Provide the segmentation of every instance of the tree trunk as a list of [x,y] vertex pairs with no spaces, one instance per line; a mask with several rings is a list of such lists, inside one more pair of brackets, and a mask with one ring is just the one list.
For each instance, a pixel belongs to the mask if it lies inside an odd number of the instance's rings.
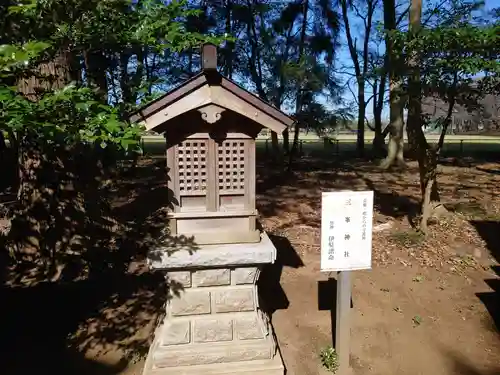
[[395,164],[401,167],[405,165],[403,154],[404,146],[404,132],[403,109],[404,104],[401,92],[402,89],[400,80],[396,82],[392,81],[390,84],[390,122],[388,126],[389,128],[390,136],[388,144],[388,153],[386,159],[381,163],[381,167],[385,169]]
[[373,129],[374,133],[374,137],[372,143],[372,148],[373,154],[375,158],[380,158],[385,157],[385,139],[382,135],[382,126],[381,113],[378,113],[378,81],[376,78],[372,84],[371,83],[373,94],[372,104],[374,119],[374,127]]
[[373,153],[376,158],[382,158],[386,156],[386,150],[385,137],[382,131],[382,127],[381,116],[375,112],[374,115],[375,126],[374,131],[374,138],[372,144]]
[[37,101],[41,94],[63,88],[67,84],[72,81],[79,81],[78,76],[80,71],[78,62],[73,54],[61,48],[50,61],[44,61],[38,64],[31,75],[20,78],[17,82],[17,90],[30,100]]
[[271,139],[273,154],[274,158],[278,156],[280,151],[279,144],[278,134],[276,132],[272,131],[271,132]]
[[[300,122],[296,120],[294,128],[294,135],[292,147],[290,151],[289,144],[289,131],[287,128],[283,133],[283,146],[285,154],[289,153],[289,159],[288,168],[290,171],[295,152],[298,148],[298,144],[300,132]],[[305,0],[303,4],[302,15],[302,19],[301,32],[297,62],[299,64],[304,56],[305,45],[306,41],[307,22],[307,18],[309,7],[309,1]],[[302,83],[298,82],[296,89],[297,89],[296,96],[295,111],[297,115],[302,111],[303,103],[303,92]]]
[[95,85],[98,93],[103,103],[108,103],[108,85],[107,81],[106,72],[108,68],[108,59],[104,55],[102,51],[84,51],[85,72],[89,83]]
[[[304,56],[305,45],[306,41],[307,27],[307,19],[309,8],[309,0],[305,0],[303,3],[301,33],[299,45],[298,64]],[[297,85],[296,102],[296,107],[295,111],[298,115],[302,110],[303,104],[302,95],[303,97],[302,84],[301,82]],[[294,134],[293,149],[290,155],[290,164],[293,157],[293,152],[297,149],[299,137],[300,129],[300,123],[301,122],[297,121],[294,128],[295,132]],[[289,151],[288,129],[286,129],[283,134],[284,140],[284,149],[285,153]]]
[[375,133],[373,143],[373,151],[376,158],[386,157],[386,152],[385,138],[389,129],[383,132],[382,129],[382,112],[384,104],[385,88],[387,79],[388,61],[388,56],[386,52],[384,59],[384,64],[379,81],[375,80],[373,87],[373,102],[374,124],[374,131]]
[[433,215],[434,211],[440,204],[440,199],[437,178],[437,166],[438,156],[436,150],[432,147],[427,147],[423,153],[420,153],[418,159],[422,201],[421,211],[422,215],[420,223],[420,230],[426,235],[428,231],[427,226],[429,218]]
[[288,155],[290,150],[289,145],[289,130],[288,128],[284,130],[282,135],[283,137],[283,150],[285,155]]
[[[411,149],[417,156],[419,167],[419,171],[421,194],[421,213],[420,230],[427,235],[427,230],[428,219],[433,215],[434,211],[439,205],[440,200],[437,179],[437,166],[440,140],[437,147],[429,146],[422,128],[422,114],[421,91],[420,68],[420,57],[417,51],[410,51],[410,56],[408,66],[409,73],[408,88],[408,112],[407,131],[409,144]],[[409,16],[409,30],[410,38],[417,38],[421,27],[422,0],[411,0]]]
[[[249,69],[253,83],[255,84],[259,97],[267,102],[268,100],[266,93],[264,90],[263,79],[261,65],[261,59],[258,37],[255,25],[255,16],[253,10],[253,4],[252,0],[247,0],[248,17],[249,21],[247,25],[247,36],[249,39],[251,50],[251,54],[248,61]],[[275,160],[279,156],[280,152],[278,133],[271,131],[272,156]],[[275,106],[279,109],[281,105],[281,97],[274,98]]]
[[382,135],[381,131],[375,131],[375,132],[372,144],[372,148],[375,158],[381,158],[386,156],[386,146],[384,137]]
[[289,154],[288,170],[291,171],[292,169],[292,165],[293,161],[298,149],[299,139],[300,129],[300,125],[297,120],[294,127],[295,129],[293,141],[292,148]]
[[[13,172],[12,165],[14,164],[9,157],[9,148],[7,145],[4,133],[0,128],[0,174],[2,177],[0,184],[0,191],[10,186],[11,187],[13,181],[15,181],[14,177],[12,173]],[[10,144],[10,150],[14,150],[14,145]]]
[[37,183],[37,178],[40,170],[41,158],[40,150],[34,146],[32,135],[27,134],[18,141],[17,155],[18,171],[18,182],[17,197],[18,211],[12,221],[12,229],[14,233],[21,233],[26,232],[25,236],[21,236],[20,246],[18,246],[16,256],[27,257],[31,260],[40,249],[40,228],[37,218],[33,214],[33,209],[40,196],[40,192],[38,188],[42,185]]
[[[279,84],[276,95],[274,99],[274,103],[276,108],[281,109],[282,102],[285,91],[286,78],[285,76],[283,67],[286,62],[288,62],[289,56],[290,48],[294,40],[292,36],[293,27],[294,23],[291,24],[287,32],[286,43],[285,49],[282,61],[280,62],[279,73],[280,71],[279,80]],[[283,137],[284,141],[283,147],[285,152],[288,151],[289,130],[285,129],[283,133]],[[273,137],[273,151],[275,152],[275,156],[278,157],[279,155],[279,146],[278,139],[276,133],[276,141]],[[273,135],[275,134],[273,131]],[[301,55],[301,53],[298,54]]]
[[[4,135],[4,133],[1,129],[0,132],[0,162],[3,161],[3,157],[7,149],[6,142]],[[3,164],[4,163],[0,164],[3,165]]]
[[[230,78],[232,78],[233,72],[233,42],[226,42],[225,55],[225,75]],[[225,10],[225,31],[227,35],[231,35],[232,33],[231,15],[232,9],[232,0],[227,0]]]
[[[54,190],[47,181],[54,182],[59,180],[52,175],[53,169],[43,163],[55,163],[56,161],[47,156],[45,151],[38,141],[37,135],[27,128],[15,133],[9,132],[9,140],[17,161],[16,169],[17,175],[17,209],[12,220],[11,232],[20,236],[22,248],[17,248],[23,252],[22,256],[27,256],[30,261],[34,261],[37,252],[42,249],[44,238],[40,234],[41,222],[51,217],[51,213],[47,211],[47,205],[52,205]],[[79,64],[74,59],[74,55],[62,49],[48,62],[44,62],[37,66],[33,75],[18,80],[17,87],[19,91],[31,100],[39,100],[39,91],[52,91],[63,88],[71,81],[78,80]],[[50,145],[49,150],[57,146]],[[48,179],[47,174],[51,175]]]
[[357,133],[357,139],[356,144],[358,154],[360,157],[364,155],[364,148],[365,140],[364,142],[365,124],[365,115],[366,111],[365,104],[366,106],[365,99],[365,84],[364,77],[359,77],[358,82],[358,110]]
[[436,147],[430,146],[427,142],[423,143],[425,136],[420,135],[420,142],[422,143],[419,148],[420,155],[419,160],[419,170],[422,200],[422,215],[420,225],[421,231],[426,234],[428,230],[427,226],[429,218],[434,214],[436,208],[440,207],[445,211],[447,210],[441,206],[437,177],[437,169],[438,159],[444,143],[444,139],[448,128],[452,121],[453,115],[453,110],[456,99],[456,93],[457,75],[455,75],[453,84],[449,91],[447,96],[448,106],[447,114],[444,120],[443,125],[438,143]]
[[[394,42],[388,33],[386,36],[386,48],[388,68],[389,82],[390,116],[390,124],[389,122],[390,136],[388,150],[388,155],[381,165],[382,168],[387,168],[396,163],[400,165],[404,165],[403,150],[404,143],[403,130],[404,126],[403,115],[404,101],[402,89],[401,68],[401,60],[396,56]],[[386,33],[396,29],[396,21],[395,0],[384,0],[384,26]]]
[[[39,99],[40,92],[47,91],[52,91],[61,89],[72,81],[79,81],[80,69],[80,65],[74,53],[65,49],[61,48],[50,61],[41,63],[35,68],[34,73],[30,76],[19,79],[16,83],[18,91],[31,100],[35,101]],[[23,167],[26,171],[28,167],[33,164],[29,157],[23,156],[23,153],[31,152],[30,148],[34,141],[31,134],[15,133],[11,132],[8,134],[10,144],[16,159],[18,162],[16,167],[17,173],[16,187],[18,199],[24,194],[23,190],[26,185],[22,181],[26,179],[27,172],[23,172]],[[26,158],[26,164],[22,163]],[[32,171],[31,174],[36,173]]]
[[[365,24],[363,41],[362,60],[363,66],[361,67],[355,42],[352,37],[348,13],[348,4],[347,0],[342,0],[340,3],[342,11],[342,15],[345,27],[346,37],[351,58],[353,62],[358,90],[357,95],[358,109],[357,132],[357,151],[360,157],[364,154],[364,149],[365,121],[366,107],[367,103],[365,100],[365,85],[368,68],[370,34],[372,29],[372,19],[374,12],[374,2],[371,0],[367,0],[367,9],[366,16],[364,19],[364,26]],[[362,16],[358,13],[360,17]]]

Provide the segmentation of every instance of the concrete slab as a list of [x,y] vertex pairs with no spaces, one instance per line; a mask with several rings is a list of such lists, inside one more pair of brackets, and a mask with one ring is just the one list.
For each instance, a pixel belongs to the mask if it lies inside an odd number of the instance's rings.
[[148,372],[144,372],[143,375],[227,375],[231,374],[240,375],[285,375],[285,370],[281,356],[278,352],[272,360],[257,360],[232,363],[225,363],[208,365],[190,366],[179,367],[171,368],[151,369]]
[[264,231],[261,235],[261,241],[257,243],[223,244],[224,245],[198,245],[198,249],[194,250],[190,249],[179,249],[175,247],[159,247],[150,251],[148,255],[148,264],[151,269],[160,270],[166,270],[185,269],[228,266],[255,265],[261,264],[274,263],[276,256],[276,249],[267,234]]

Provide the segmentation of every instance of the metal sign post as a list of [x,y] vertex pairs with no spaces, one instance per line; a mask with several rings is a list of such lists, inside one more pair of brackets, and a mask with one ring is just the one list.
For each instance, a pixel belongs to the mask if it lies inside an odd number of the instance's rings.
[[339,192],[326,192],[322,194],[321,254],[321,271],[326,272],[337,271],[336,321],[335,334],[335,347],[338,357],[338,375],[346,375],[351,373],[349,362],[350,356],[350,319],[351,297],[351,270],[371,269],[371,254],[373,207],[373,191],[341,191]]
[[338,361],[339,365],[338,370],[338,374],[343,375],[349,374],[350,368],[349,364],[350,358],[350,318],[351,296],[351,271],[343,271],[338,272],[337,281],[336,312],[335,339],[335,347],[338,357]]

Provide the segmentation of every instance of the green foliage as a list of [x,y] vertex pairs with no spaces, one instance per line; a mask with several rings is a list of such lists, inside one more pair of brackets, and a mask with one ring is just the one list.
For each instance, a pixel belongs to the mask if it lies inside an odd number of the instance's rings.
[[320,355],[321,361],[323,366],[329,371],[333,373],[336,373],[338,369],[339,365],[338,360],[338,355],[334,348],[330,346],[321,350]]
[[[63,0],[29,0],[24,3],[9,8],[9,17],[17,23],[27,26],[24,35],[12,32],[11,37],[13,43],[0,46],[0,76],[10,82],[15,82],[20,78],[34,75],[39,62],[49,60],[59,53],[51,46],[68,46],[75,63],[82,62],[87,78],[81,83],[68,83],[66,87],[54,92],[47,92],[36,102],[29,101],[6,84],[0,86],[2,105],[0,128],[10,134],[38,134],[36,142],[95,143],[103,147],[110,145],[126,151],[136,151],[142,128],[123,122],[123,111],[136,105],[138,97],[143,96],[147,99],[155,96],[150,87],[157,78],[148,72],[144,66],[149,54],[163,53],[167,50],[174,53],[208,42],[221,43],[221,38],[187,31],[183,20],[199,15],[199,10],[189,8],[186,1],[165,2],[154,0],[135,2],[128,0],[97,1]],[[110,92],[121,92],[116,99],[125,105],[111,107],[93,92],[94,85],[100,86],[101,91],[116,87]],[[99,75],[114,77],[105,86],[92,80]],[[130,71],[130,62],[140,56],[145,60],[136,62]],[[20,42],[27,38],[35,41],[26,43]]]
[[429,70],[429,73],[437,72],[448,73],[456,72],[473,75],[486,71],[496,73],[500,72],[498,59],[500,55],[500,25],[477,26],[469,24],[460,24],[449,27],[439,27],[432,29],[423,29],[416,38],[413,38],[407,42],[406,48],[412,51],[422,51],[421,57],[426,63],[426,68],[430,69],[432,64],[434,70]]
[[[99,1],[95,0],[33,0],[26,4],[11,8],[4,26],[0,49],[0,132],[8,139],[17,163],[15,176],[18,200],[10,212],[12,224],[8,239],[10,254],[18,262],[27,262],[30,268],[45,265],[42,275],[52,277],[59,266],[75,261],[82,265],[93,263],[99,271],[106,268],[113,250],[105,240],[97,246],[97,236],[113,222],[103,218],[110,213],[107,198],[117,156],[138,151],[143,127],[126,122],[126,110],[136,104],[141,95],[149,98],[155,95],[151,82],[158,81],[158,71],[165,75],[165,66],[159,63],[150,69],[149,64],[160,56],[179,53],[182,49],[195,47],[206,41],[217,42],[221,39],[196,33],[186,33],[183,23],[187,15],[193,14],[186,6],[186,2],[174,1],[165,5],[159,1],[143,1],[136,3],[126,0]],[[118,93],[113,100],[108,100],[108,93]],[[93,247],[109,251],[93,253]],[[20,90],[31,84],[23,95]],[[0,10],[5,14],[5,7],[0,6]]]
[[[390,37],[394,42],[395,48],[394,52],[402,63],[399,72],[406,83],[415,73],[419,73],[420,97],[436,97],[448,104],[447,114],[441,118],[431,120],[426,113],[422,117],[422,125],[441,128],[444,132],[451,122],[451,112],[456,103],[470,110],[479,110],[481,98],[490,93],[496,94],[499,90],[500,58],[500,23],[496,20],[478,18],[472,13],[483,5],[479,2],[470,2],[459,0],[454,0],[442,8],[430,9],[425,16],[427,20],[432,20],[428,25],[424,24],[415,30],[403,31],[392,31]],[[412,97],[416,96],[414,91]]]
[[95,93],[89,88],[79,88],[69,84],[64,88],[44,97],[39,102],[31,102],[18,95],[10,102],[11,106],[5,113],[4,123],[15,133],[22,134],[34,132],[38,135],[37,140],[41,142],[57,142],[61,144],[94,143],[104,148],[111,144],[128,151],[136,151],[142,128],[135,125],[130,125],[120,119],[118,109],[102,104],[96,100]]
[[[200,16],[201,12],[199,9],[187,8],[187,1],[173,1],[165,5],[154,0],[148,0],[141,3],[141,8],[138,9],[141,21],[134,33],[137,40],[145,44],[154,45],[161,50],[166,49],[173,51],[178,52],[206,43],[220,44],[225,38],[207,35],[194,31],[188,31],[185,23],[178,22],[180,18],[190,18]],[[161,35],[159,42],[155,37]]]
[[168,1],[152,0],[137,1],[127,0],[111,0],[107,1],[93,0],[26,0],[26,5],[11,7],[10,19],[13,24],[23,25],[22,33],[12,32],[12,44],[19,43],[26,39],[43,41],[53,45],[40,60],[49,61],[63,51],[73,70],[72,80],[79,81],[85,85],[95,85],[101,92],[102,100],[121,105],[123,111],[129,111],[146,96],[150,96],[154,90],[165,90],[165,85],[171,85],[170,68],[178,64],[179,58],[185,51],[197,48],[203,43],[208,42],[218,44],[227,39],[193,30],[187,21],[200,16],[201,10],[193,7],[190,2],[183,0]]
[[[304,129],[322,129],[324,123],[319,124],[316,119],[324,119],[329,122],[338,115],[336,110],[342,89],[334,72],[334,58],[338,48],[338,38],[340,34],[339,16],[333,2],[322,1],[285,1],[269,2],[265,1],[239,2],[232,2],[230,18],[231,26],[227,26],[227,9],[221,4],[210,3],[207,13],[218,15],[218,26],[214,29],[240,36],[230,48],[222,53],[223,71],[231,70],[245,85],[253,87],[262,98],[269,101],[279,108],[289,108],[300,121],[299,126]],[[232,58],[230,69],[226,66],[228,62],[227,51]],[[328,104],[321,103],[320,97],[327,98]]]
[[27,43],[21,46],[12,45],[8,44],[0,45],[0,77],[5,77],[14,73],[11,71],[25,68],[33,58],[37,56],[50,46],[49,44],[42,42],[35,42],[37,41]]
[[405,60],[408,66],[408,59],[417,58],[419,63],[420,72],[424,89],[431,90],[436,90],[442,94],[453,86],[456,90],[462,83],[470,84],[473,78],[480,74],[486,73],[496,75],[500,74],[500,23],[473,23],[470,18],[471,6],[456,4],[460,11],[456,10],[450,10],[452,15],[445,19],[437,26],[430,28],[423,27],[415,33],[398,31],[391,34],[397,48],[396,53]]
[[[39,101],[35,102],[28,100],[11,87],[0,85],[0,130],[22,137],[27,134],[36,134],[36,141],[42,144],[56,142],[63,144],[88,143],[96,143],[104,147],[113,144],[127,151],[137,150],[142,128],[120,120],[118,110],[110,106],[102,104],[95,99],[95,94],[90,88],[80,87],[69,85],[60,90],[42,97]],[[0,72],[4,77],[14,73],[14,68],[21,69],[29,64],[31,58],[35,57],[47,48],[47,44],[39,42],[32,42],[21,46],[5,45],[0,47]]]
[[74,0],[69,3],[65,0],[29,0],[25,5],[10,7],[11,12],[21,15],[28,23],[39,19],[47,22],[38,28],[46,28],[54,33],[49,36],[54,41],[65,40],[80,48],[84,47],[97,48],[119,46],[127,47],[139,43],[146,45],[154,46],[160,50],[166,48],[176,51],[180,51],[207,41],[219,43],[222,38],[210,37],[194,32],[188,32],[180,20],[199,15],[199,10],[188,7],[188,2],[184,0],[176,0],[168,2],[153,0],[147,0],[136,2],[129,0],[118,0],[102,1],[94,0],[84,1]]
[[122,149],[126,151],[138,151],[140,137],[143,129],[139,126],[129,124],[121,120],[117,109],[100,103],[96,100],[94,92],[88,88],[79,88],[70,85],[49,95],[44,96],[40,101],[36,102],[29,101],[9,88],[0,88],[0,97],[2,101],[2,110],[0,116],[1,127],[9,133],[17,134],[21,138],[27,134],[36,134],[35,140],[41,146],[53,143],[63,144],[94,143],[105,149],[108,145],[113,145],[118,149]]

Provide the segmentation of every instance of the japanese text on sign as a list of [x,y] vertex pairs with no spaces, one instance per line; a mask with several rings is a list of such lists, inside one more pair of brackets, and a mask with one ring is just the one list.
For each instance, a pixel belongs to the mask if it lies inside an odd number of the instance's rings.
[[373,191],[343,191],[341,192],[326,192],[322,194],[321,253],[321,271],[337,271],[367,269],[371,268],[371,255],[373,208]]

